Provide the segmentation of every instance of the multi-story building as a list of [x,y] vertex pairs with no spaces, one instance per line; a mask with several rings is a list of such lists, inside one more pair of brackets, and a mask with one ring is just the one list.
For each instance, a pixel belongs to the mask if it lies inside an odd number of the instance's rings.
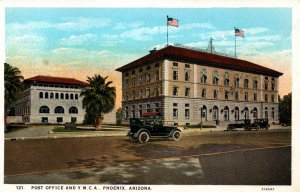
[[[46,76],[36,76],[24,80],[24,91],[22,96],[16,103],[15,108],[15,112],[17,116],[21,116],[24,123],[60,123],[71,122],[82,123],[84,119],[85,112],[82,106],[82,98],[80,94],[82,90],[88,83],[77,80],[73,78],[69,78]],[[112,112],[104,116],[104,123],[115,123],[116,121],[115,111]]]
[[282,73],[247,61],[197,50],[190,48],[174,46],[168,46],[159,50],[153,50],[148,54],[115,70],[122,72],[122,105],[124,112],[125,120],[131,117],[139,117],[146,112],[161,112],[164,122],[172,122],[176,125],[197,124],[201,123],[206,124],[216,123],[218,121],[222,123],[236,120],[245,119],[267,118],[272,122],[278,122],[278,95],[279,83],[278,79]]

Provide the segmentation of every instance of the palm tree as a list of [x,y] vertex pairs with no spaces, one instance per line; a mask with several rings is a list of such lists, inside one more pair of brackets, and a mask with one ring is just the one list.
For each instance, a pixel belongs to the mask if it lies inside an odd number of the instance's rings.
[[81,92],[81,96],[84,97],[83,100],[83,108],[85,108],[88,114],[93,114],[95,130],[100,130],[102,127],[103,118],[103,114],[107,113],[113,110],[115,104],[116,92],[115,87],[111,87],[112,81],[105,82],[108,77],[103,78],[101,75],[95,75],[92,77],[88,77],[89,86],[88,86]]
[[5,69],[4,73],[5,93],[5,130],[6,128],[6,119],[8,111],[12,104],[19,98],[22,93],[23,89],[23,82],[24,78],[21,74],[21,71],[17,68],[10,65],[6,63],[4,63],[4,69]]

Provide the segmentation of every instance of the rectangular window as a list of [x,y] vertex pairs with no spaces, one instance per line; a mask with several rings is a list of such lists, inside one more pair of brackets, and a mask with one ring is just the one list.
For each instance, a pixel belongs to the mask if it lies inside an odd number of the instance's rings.
[[173,118],[176,119],[178,118],[178,109],[174,108],[173,111]]
[[143,68],[139,68],[139,72],[143,72]]
[[173,87],[173,96],[178,96],[178,87]]
[[225,99],[229,99],[229,91],[226,90],[225,93]]
[[190,79],[190,74],[187,70],[185,73],[185,81],[189,81]]
[[190,115],[190,110],[189,109],[185,109],[185,118],[188,119],[189,119]]
[[57,117],[57,123],[59,123],[63,122],[63,117]]
[[141,100],[142,96],[142,90],[139,90],[139,97]]
[[150,88],[147,88],[146,91],[146,97],[149,98],[150,96]]
[[272,83],[272,89],[274,92],[275,88],[275,83]]
[[189,64],[185,64],[185,68],[190,68],[190,65]]
[[254,101],[257,101],[257,93],[254,93]]
[[245,99],[244,97],[245,101],[248,101],[248,92],[245,92]]
[[155,66],[155,68],[158,68],[159,67],[159,63],[156,63]]
[[135,70],[133,70],[132,73],[133,76],[135,74]]
[[238,100],[239,98],[238,91],[236,91],[235,94],[235,100]]
[[178,67],[178,63],[177,62],[173,62],[173,66],[176,67]]
[[176,71],[173,71],[173,80],[178,80],[178,71],[174,70]]
[[132,78],[132,86],[135,87],[136,83],[136,79],[134,78]]
[[265,102],[268,102],[268,94],[265,94]]
[[185,96],[189,97],[190,93],[190,88],[185,88]]
[[202,89],[202,97],[205,98],[206,98],[206,89]]
[[268,90],[268,81],[265,81],[265,90]]
[[178,103],[173,103],[173,107],[177,107],[178,105]]
[[151,68],[150,64],[149,66],[146,67],[146,70],[150,70]]
[[217,99],[218,95],[218,91],[216,90],[214,90],[214,99]]
[[190,106],[188,102],[187,104],[186,102],[185,107],[189,107]]
[[42,123],[48,123],[48,117],[42,117]]
[[77,123],[75,122],[77,122],[77,118],[75,117],[71,117],[71,122]]
[[275,102],[275,96],[273,94],[271,97],[272,102]]

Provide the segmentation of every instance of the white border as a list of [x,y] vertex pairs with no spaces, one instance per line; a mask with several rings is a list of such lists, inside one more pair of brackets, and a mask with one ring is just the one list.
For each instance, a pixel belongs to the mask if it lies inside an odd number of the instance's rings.
[[[300,86],[297,85],[300,80],[300,67],[299,69],[300,54],[300,0],[227,0],[214,0],[213,2],[209,0],[137,0],[76,0],[10,0],[0,0],[0,26],[4,26],[4,13],[5,7],[71,7],[75,8],[90,7],[96,7],[103,8],[107,7],[112,8],[134,8],[138,7],[151,8],[204,8],[231,7],[235,8],[242,7],[289,7],[293,8],[292,50],[292,65],[293,75],[292,80],[293,84],[292,88],[293,96],[293,100],[292,151],[292,186],[274,186],[276,191],[300,191],[299,163],[300,164],[299,142],[297,141],[300,137],[299,133],[300,125],[297,121],[299,116],[298,109],[300,98]],[[224,186],[220,185],[216,186],[192,186],[182,185],[176,186],[172,185],[158,186],[154,185],[152,191],[201,191],[245,191],[262,191],[260,186]],[[0,191],[15,191],[15,185],[3,185],[4,181],[3,174],[4,165],[3,164],[4,157],[0,154],[0,171],[1,169],[0,178]],[[5,42],[4,35],[5,31],[3,27],[0,27],[1,32],[0,41],[0,61],[4,64]],[[0,116],[4,118],[4,111],[3,109],[4,103],[3,99],[4,93],[0,100],[2,108],[0,111]],[[4,136],[3,131],[0,132],[2,139],[0,143],[1,151],[3,155]],[[1,76],[1,86],[2,94],[4,89],[4,85],[3,74]],[[1,65],[2,74],[4,69],[3,65]],[[0,118],[3,126],[3,118]],[[22,190],[26,192],[31,190]]]

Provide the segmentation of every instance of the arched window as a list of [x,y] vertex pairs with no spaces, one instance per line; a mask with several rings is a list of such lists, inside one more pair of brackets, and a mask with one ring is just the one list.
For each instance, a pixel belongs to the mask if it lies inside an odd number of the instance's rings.
[[256,119],[258,118],[257,113],[258,115],[257,111],[258,112],[257,108],[255,107],[252,112],[253,114],[253,118]]
[[53,99],[54,97],[54,95],[51,91],[50,95],[50,99]]
[[185,81],[189,81],[190,77],[190,74],[187,70],[185,73]]
[[50,113],[50,108],[47,106],[41,106],[39,110],[39,113]]
[[69,100],[67,99],[69,99],[69,94],[67,92],[65,95],[65,99]]
[[234,83],[235,87],[239,87],[239,78],[237,78],[239,77],[235,78],[235,82]]
[[218,120],[218,107],[216,106],[214,106],[212,110],[212,120]]
[[69,111],[70,114],[78,114],[78,109],[77,108],[73,106],[73,107],[70,108]]
[[224,121],[229,121],[229,110],[228,106],[225,106],[223,112]]
[[75,94],[75,100],[78,100],[78,94]]
[[227,86],[229,85],[229,75],[227,71],[224,75],[224,85],[228,85]]
[[61,92],[60,99],[64,99],[64,94],[62,93]]
[[246,79],[244,81],[244,88],[248,88],[249,86],[249,81],[250,80]]
[[245,107],[243,111],[244,115],[244,119],[249,119],[249,111],[247,107]]
[[[202,107],[202,120],[207,121],[207,108],[204,104]],[[200,118],[201,116],[201,106],[199,110],[200,110]]]
[[206,69],[203,69],[201,75],[201,83],[205,84],[207,80]]
[[55,109],[55,113],[64,113],[64,108],[60,106],[57,106]]
[[214,85],[218,85],[219,78],[218,73],[218,71],[214,71],[213,78],[213,83]]
[[45,94],[45,98],[48,99],[49,97],[49,95],[47,91]]
[[42,99],[43,97],[43,92],[40,92],[39,94],[39,98]]
[[70,99],[73,100],[74,99],[74,95],[72,94],[70,94]]
[[253,82],[253,88],[256,89],[258,88],[258,82],[259,81],[255,80]]
[[234,114],[234,118],[235,120],[239,120],[239,108],[237,107],[235,107],[234,111],[233,109]]
[[59,99],[59,94],[57,93],[55,93],[55,99]]

